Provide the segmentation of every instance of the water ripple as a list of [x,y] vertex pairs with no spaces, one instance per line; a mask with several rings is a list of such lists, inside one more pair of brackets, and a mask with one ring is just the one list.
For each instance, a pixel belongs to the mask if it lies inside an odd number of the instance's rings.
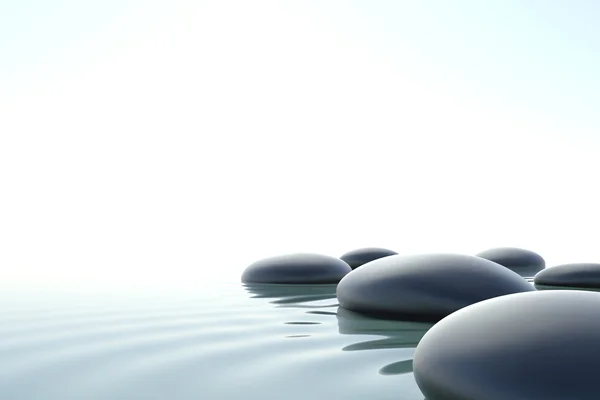
[[274,399],[336,398],[353,399],[423,399],[412,377],[412,356],[415,345],[428,328],[426,324],[377,320],[340,309],[335,296],[335,285],[228,285],[183,295],[179,293],[113,298],[73,296],[58,300],[53,298],[8,307],[0,317],[0,398],[13,400],[116,399],[244,399],[251,398]]

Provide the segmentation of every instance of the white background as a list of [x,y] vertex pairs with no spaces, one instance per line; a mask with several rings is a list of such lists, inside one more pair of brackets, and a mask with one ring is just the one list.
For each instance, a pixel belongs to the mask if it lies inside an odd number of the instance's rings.
[[237,280],[245,267],[257,259],[288,252],[318,252],[336,256],[360,246],[382,246],[404,253],[436,251],[474,253],[496,246],[520,246],[539,252],[551,264],[599,260],[597,166],[598,150],[596,42],[581,43],[596,37],[583,5],[568,15],[556,7],[487,5],[460,3],[453,8],[435,2],[428,5],[390,2],[188,2],[160,3],[128,1],[93,6],[69,2],[29,5],[9,1],[3,13],[0,112],[0,285],[19,287],[124,287]]

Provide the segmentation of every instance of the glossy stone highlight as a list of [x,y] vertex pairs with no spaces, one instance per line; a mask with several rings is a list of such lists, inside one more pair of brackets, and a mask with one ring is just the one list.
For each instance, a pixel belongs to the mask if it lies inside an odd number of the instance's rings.
[[477,254],[477,256],[497,263],[512,270],[522,276],[527,277],[532,277],[540,271],[545,268],[545,260],[538,254],[532,251],[524,249],[508,247],[504,247],[502,248],[496,248],[487,250]]
[[337,258],[325,255],[305,253],[293,254],[273,257],[264,259],[256,262],[247,267],[243,273],[241,280],[246,283],[270,283],[293,284],[320,284],[337,283],[351,270],[350,266],[343,261]]
[[369,262],[385,257],[398,254],[396,252],[388,249],[371,247],[372,248],[363,248],[354,250],[346,253],[339,258],[346,262],[353,269],[357,268],[362,265]]
[[583,288],[589,288],[600,289],[600,264],[596,263],[574,263],[555,266],[544,270],[535,275],[534,282],[536,285],[555,286]]
[[349,310],[385,318],[434,321],[471,304],[491,298],[508,294],[535,290],[533,286],[516,273],[493,262],[475,256],[454,254],[426,254],[410,256],[393,255],[370,262],[346,275],[339,283],[336,292],[340,306]]
[[484,301],[465,308],[441,320],[425,334],[416,349],[413,363],[414,375],[417,383],[427,400],[460,400],[475,399],[496,400],[519,399],[535,400],[574,399],[598,399],[598,382],[597,371],[600,364],[600,347],[597,342],[600,335],[600,293],[569,290],[556,290],[514,294]]

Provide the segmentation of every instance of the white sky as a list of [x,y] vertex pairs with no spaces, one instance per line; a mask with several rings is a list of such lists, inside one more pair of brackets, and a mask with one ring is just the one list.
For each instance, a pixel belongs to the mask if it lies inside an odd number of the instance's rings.
[[[594,49],[558,43],[552,50],[525,17],[536,10],[522,10],[521,36],[516,36],[508,23],[484,20],[498,14],[470,4],[471,15],[406,3],[330,2],[110,2],[101,7],[68,2],[24,6],[8,4],[1,29],[0,100],[0,285],[103,285],[121,287],[218,279],[237,281],[245,266],[260,258],[300,250],[335,255],[363,246],[385,246],[402,253],[437,251],[475,253],[495,246],[520,246],[539,252],[551,264],[600,260],[597,238],[599,196],[596,183],[598,143],[595,88],[600,86],[587,54]],[[557,27],[551,38],[573,36]],[[546,67],[532,66],[548,55]],[[466,20],[480,22],[472,26],[457,23]],[[480,36],[468,31],[485,27]]]

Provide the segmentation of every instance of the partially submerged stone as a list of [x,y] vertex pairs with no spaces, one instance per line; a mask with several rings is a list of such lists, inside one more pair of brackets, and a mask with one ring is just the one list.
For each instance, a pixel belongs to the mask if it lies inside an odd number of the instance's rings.
[[325,255],[306,253],[297,253],[293,254],[271,257],[256,262],[247,267],[243,273],[241,280],[246,283],[270,283],[293,284],[321,284],[338,283],[351,269],[349,265],[343,261],[337,258]]
[[596,263],[573,263],[555,266],[544,270],[535,275],[534,282],[537,285],[567,287],[600,289],[600,264]]
[[337,295],[340,306],[349,310],[385,318],[434,321],[471,304],[491,298],[508,294],[535,290],[533,286],[517,274],[493,262],[475,256],[454,254],[426,254],[410,256],[393,255],[373,261],[347,274],[338,284]]
[[495,298],[475,304],[453,313],[436,324],[423,337],[416,349],[413,362],[414,374],[417,383],[427,400],[459,400],[476,399],[497,400],[518,399],[537,400],[560,399],[598,399],[598,384],[597,371],[600,364],[600,347],[597,342],[600,335],[600,293],[569,290],[520,293]]
[[497,263],[512,270],[522,276],[527,277],[531,277],[545,268],[545,260],[538,254],[532,251],[524,249],[509,247],[501,247],[487,250],[477,254],[477,256]]
[[369,248],[363,248],[354,250],[346,253],[339,258],[346,262],[353,270],[369,262],[385,257],[398,254],[396,252],[388,249],[382,248],[371,247]]

